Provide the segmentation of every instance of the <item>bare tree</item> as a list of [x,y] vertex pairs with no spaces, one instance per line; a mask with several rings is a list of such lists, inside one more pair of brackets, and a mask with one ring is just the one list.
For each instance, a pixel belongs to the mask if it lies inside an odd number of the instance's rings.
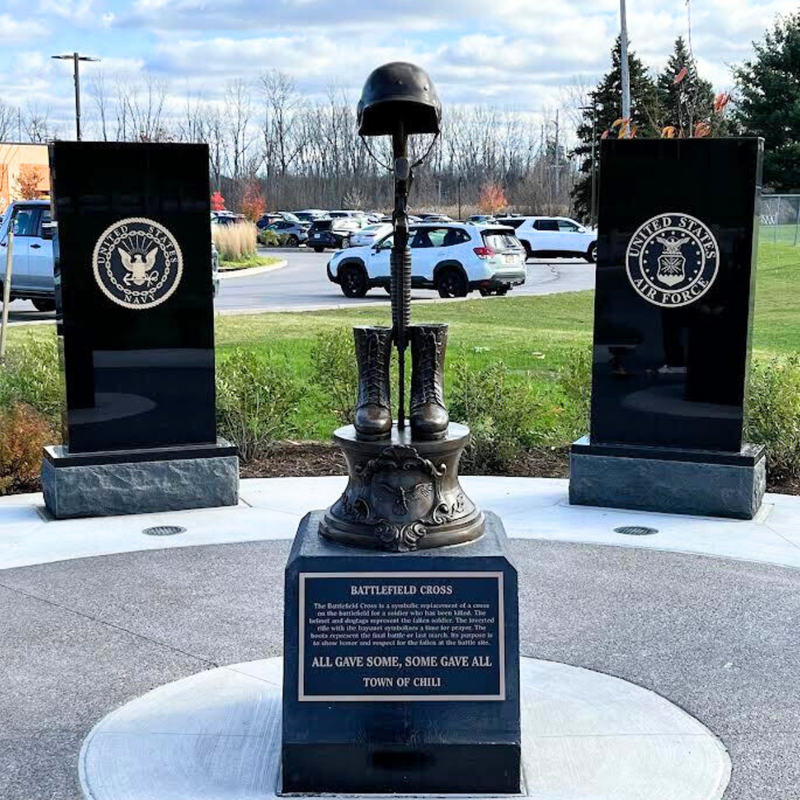
[[250,125],[251,110],[251,94],[248,86],[242,79],[238,79],[228,84],[225,103],[225,120],[227,128],[231,176],[235,181],[245,177],[245,166],[247,153],[253,141]]
[[0,141],[11,141],[14,128],[17,124],[18,109],[0,101]]
[[27,105],[24,117],[24,127],[29,141],[35,143],[43,143],[48,141],[53,138],[55,132],[50,121],[50,108],[42,108],[34,102]]
[[108,124],[108,119],[110,100],[108,91],[109,89],[105,73],[102,69],[94,70],[92,79],[89,85],[89,89],[98,115],[100,128],[100,135],[103,141],[108,141],[109,137]]

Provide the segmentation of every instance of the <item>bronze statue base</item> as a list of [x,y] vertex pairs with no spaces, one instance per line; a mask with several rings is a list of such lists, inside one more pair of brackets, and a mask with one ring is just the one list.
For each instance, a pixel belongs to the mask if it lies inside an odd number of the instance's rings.
[[319,531],[326,538],[346,545],[397,552],[434,548],[474,541],[483,534],[485,522],[483,514],[466,495],[459,483],[458,466],[461,455],[469,440],[469,428],[451,422],[444,439],[432,441],[412,440],[410,428],[399,431],[394,424],[390,438],[379,441],[358,440],[354,426],[345,426],[335,431],[334,438],[342,449],[348,464],[349,482],[342,496],[326,512]]

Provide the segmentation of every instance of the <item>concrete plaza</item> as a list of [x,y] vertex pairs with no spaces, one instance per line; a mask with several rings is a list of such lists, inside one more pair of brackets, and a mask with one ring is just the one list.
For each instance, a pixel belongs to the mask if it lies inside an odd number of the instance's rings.
[[[282,574],[291,539],[303,513],[332,503],[343,487],[343,478],[243,480],[240,505],[234,508],[63,522],[47,521],[38,494],[0,499],[0,639],[3,643],[3,678],[0,700],[0,796],[12,800],[63,800],[82,797],[78,776],[79,752],[88,732],[106,715],[156,687],[224,666],[280,656],[282,648]],[[662,697],[694,717],[721,741],[730,755],[732,774],[725,798],[762,800],[800,798],[800,632],[800,498],[768,494],[762,512],[751,523],[568,506],[565,480],[467,478],[463,483],[473,500],[503,517],[520,577],[521,647],[524,656],[579,667],[619,678]],[[157,525],[180,525],[186,531],[173,536],[148,536],[142,530]],[[614,529],[644,525],[658,533],[631,537]],[[619,737],[620,754],[636,743]]]

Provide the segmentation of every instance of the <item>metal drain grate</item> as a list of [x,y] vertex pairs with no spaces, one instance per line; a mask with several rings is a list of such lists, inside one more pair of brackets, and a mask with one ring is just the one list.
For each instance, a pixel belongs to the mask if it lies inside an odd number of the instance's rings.
[[150,527],[142,530],[142,534],[153,536],[170,536],[186,532],[186,528],[179,526],[165,525],[167,526],[160,526]]
[[658,529],[644,526],[623,526],[614,529],[614,532],[625,535],[640,536],[651,535],[659,533]]

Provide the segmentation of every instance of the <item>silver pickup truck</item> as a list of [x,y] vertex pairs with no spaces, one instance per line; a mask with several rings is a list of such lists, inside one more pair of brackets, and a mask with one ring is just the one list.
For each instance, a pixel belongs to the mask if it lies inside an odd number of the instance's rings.
[[[51,222],[50,202],[43,200],[17,201],[11,204],[0,219],[0,301],[3,295],[9,223],[14,219],[13,258],[11,288],[11,300],[30,299],[38,311],[51,311],[55,309],[54,263],[52,233],[48,234],[43,228]],[[212,241],[212,278],[215,297],[219,290],[219,255]]]
[[3,215],[0,225],[0,298],[2,294],[2,283],[5,276],[6,256],[8,244],[8,229],[13,220],[14,229],[11,299],[30,299],[38,311],[51,311],[55,309],[55,294],[52,239],[43,237],[43,225],[52,221],[49,201],[31,200],[13,202]]

